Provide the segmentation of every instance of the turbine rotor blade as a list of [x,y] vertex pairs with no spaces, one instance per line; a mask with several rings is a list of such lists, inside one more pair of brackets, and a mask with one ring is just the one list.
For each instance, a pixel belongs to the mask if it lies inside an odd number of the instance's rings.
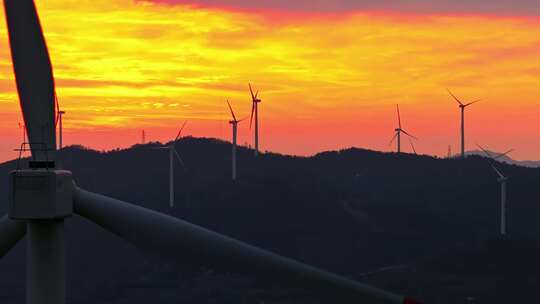
[[185,164],[184,162],[177,151],[174,147],[173,145],[172,147],[170,148],[174,150],[173,151],[176,157],[182,166],[185,168]]
[[252,127],[253,120],[255,108],[255,102],[252,102],[252,109],[250,119],[250,130]]
[[19,240],[23,238],[26,233],[26,222],[22,221],[18,221],[12,220],[6,215],[0,219],[0,258],[4,256],[8,251],[16,245]]
[[229,102],[229,100],[227,100],[227,103],[229,108],[234,121],[237,121],[236,117],[232,108]]
[[487,156],[489,158],[493,159],[493,155],[488,151],[478,144],[476,144]]
[[398,125],[401,130],[402,125],[401,124],[400,113],[399,109],[399,105],[396,105],[398,118]]
[[338,303],[392,303],[399,304],[406,303],[406,299],[400,296],[353,281],[296,261],[244,243],[192,224],[182,220],[124,202],[93,193],[74,187],[74,212],[92,221],[105,229],[134,244],[160,250],[176,256],[181,255],[183,260],[188,255],[212,264],[218,263],[224,267],[235,269],[241,268],[256,272],[258,276],[265,274],[268,278],[273,277],[299,287],[309,288],[315,291],[323,291],[331,293],[334,297],[344,297]]
[[447,88],[448,93],[462,106],[464,106],[464,105],[452,92],[448,89]]
[[474,104],[482,100],[479,99],[477,100],[476,100],[472,102],[470,102],[462,106],[466,107],[470,105]]
[[499,156],[494,157],[494,159],[498,159],[508,155],[510,153],[514,151],[514,149],[511,149],[507,151],[498,155]]
[[181,136],[182,132],[185,127],[187,123],[187,120],[186,120],[181,127],[174,141],[177,141]]
[[401,133],[402,132],[408,136],[416,140],[418,140],[418,138],[412,135],[405,131],[406,130],[401,129]]
[[394,142],[398,135],[398,132],[396,132],[395,135],[394,135],[389,143],[389,146],[392,145],[393,141]]
[[409,141],[410,144],[413,151],[416,156],[417,154],[414,144],[413,143],[413,142],[410,137],[408,137]]
[[55,89],[53,71],[47,47],[34,2],[30,0],[4,0],[4,4],[10,44],[11,55],[19,99],[33,156],[47,157],[45,150],[56,150],[55,113]]
[[251,93],[252,101],[255,101],[256,97],[254,94],[250,83],[247,85],[249,85],[250,93]]
[[491,165],[492,169],[496,172],[499,177],[499,178],[503,179],[506,177],[493,165]]

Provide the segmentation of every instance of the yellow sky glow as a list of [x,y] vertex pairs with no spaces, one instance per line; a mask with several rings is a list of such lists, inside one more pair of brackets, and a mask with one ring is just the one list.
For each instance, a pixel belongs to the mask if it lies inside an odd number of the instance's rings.
[[[387,151],[395,123],[395,103],[401,104],[405,129],[421,138],[416,145],[420,153],[444,155],[449,144],[458,149],[458,108],[445,91],[447,87],[465,99],[481,98],[482,102],[467,110],[468,147],[477,141],[495,150],[513,147],[517,158],[539,158],[538,125],[540,82],[540,17],[500,17],[484,15],[422,15],[381,12],[336,13],[330,14],[258,12],[194,8],[187,6],[167,6],[124,0],[63,1],[50,0],[37,3],[54,67],[58,96],[65,112],[65,140],[67,144],[82,144],[101,149],[128,146],[140,140],[140,129],[146,129],[148,139],[164,141],[173,137],[184,119],[189,119],[188,134],[229,139],[228,114],[225,99],[231,99],[239,117],[249,116],[250,104],[247,82],[252,82],[261,92],[261,131],[263,149],[299,154],[308,154],[327,149],[356,146]],[[6,159],[14,157],[12,150],[20,142],[21,134],[16,123],[21,120],[11,67],[5,23],[0,23],[0,133],[6,140],[0,145],[0,158]],[[240,127],[240,142],[251,142],[248,123]]]

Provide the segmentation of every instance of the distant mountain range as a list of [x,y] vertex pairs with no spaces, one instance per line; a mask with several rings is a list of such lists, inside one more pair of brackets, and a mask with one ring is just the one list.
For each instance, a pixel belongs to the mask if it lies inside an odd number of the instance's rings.
[[[499,185],[485,158],[473,155],[464,159],[442,159],[423,155],[386,153],[355,148],[323,152],[308,158],[269,153],[255,157],[252,149],[238,147],[238,182],[231,182],[231,144],[220,140],[188,137],[173,143],[187,166],[175,170],[176,208],[168,207],[168,152],[152,148],[163,144],[151,143],[120,150],[101,152],[74,146],[63,149],[59,154],[63,167],[72,171],[77,184],[83,188],[168,214],[281,254],[399,293],[409,295],[428,303],[466,303],[466,296],[474,295],[482,303],[512,303],[511,295],[521,286],[530,286],[534,292],[540,285],[540,267],[534,267],[524,276],[509,271],[517,258],[521,264],[537,262],[520,256],[521,248],[537,248],[536,243],[540,243],[540,206],[536,198],[540,197],[540,170],[502,163],[498,164],[508,177],[508,227],[512,239],[526,239],[530,246],[503,243],[491,246],[484,245],[499,238]],[[219,272],[184,256],[171,257],[156,247],[151,253],[136,248],[78,216],[66,220],[68,240],[68,303],[138,304],[143,303],[197,303],[204,304],[259,303],[275,304],[332,303],[315,297],[308,291],[292,290],[279,284],[279,280],[263,281],[245,269],[233,274]],[[24,242],[0,261],[0,303],[22,303],[24,297]],[[16,160],[0,164],[0,193],[8,193],[7,174],[18,166]],[[513,281],[509,285],[497,285],[497,291],[509,296],[494,296],[491,284],[497,284],[502,277]],[[487,248],[506,248],[503,254],[484,259]],[[7,194],[0,197],[0,214],[7,210]]]
[[[536,161],[530,160],[520,161],[512,159],[510,156],[506,155],[500,158],[499,157],[499,161],[511,164],[525,167],[536,168],[540,167],[540,161]],[[467,150],[466,155],[474,155],[485,156],[484,152],[480,150],[471,150],[473,151],[468,151]],[[490,154],[495,155],[499,155],[502,154],[498,152],[488,151]]]

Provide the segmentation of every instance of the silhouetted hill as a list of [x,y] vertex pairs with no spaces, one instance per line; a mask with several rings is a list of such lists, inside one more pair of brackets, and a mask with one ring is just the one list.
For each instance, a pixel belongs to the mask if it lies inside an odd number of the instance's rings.
[[[129,149],[99,152],[79,147],[69,147],[59,152],[63,167],[72,171],[78,185],[83,188],[166,213],[293,258],[330,270],[373,283],[381,287],[430,300],[436,296],[422,284],[430,280],[395,281],[389,274],[373,281],[362,274],[397,264],[414,269],[457,248],[472,248],[472,255],[488,241],[497,238],[499,209],[499,185],[486,159],[473,155],[464,160],[379,152],[354,148],[320,153],[311,157],[298,157],[269,153],[254,157],[253,151],[243,147],[239,149],[238,170],[239,180],[233,183],[230,178],[231,144],[219,140],[187,137],[174,144],[186,164],[185,169],[175,162],[175,189],[177,206],[173,209],[168,208],[168,153],[164,150],[151,149],[162,144],[137,145]],[[267,303],[302,303],[310,293],[285,289],[277,284],[268,291],[255,276],[218,273],[180,257],[166,257],[141,251],[78,216],[68,220],[69,251],[70,301],[74,303],[146,303],[159,296],[159,303],[253,303],[263,300]],[[540,240],[540,204],[531,198],[539,197],[540,170],[505,164],[500,165],[510,178],[508,185],[508,227],[511,238]],[[0,262],[3,273],[0,284],[11,288],[0,291],[0,300],[20,302],[23,294],[24,245],[22,241],[16,249]],[[448,293],[447,301],[442,299],[436,303],[454,303],[461,295],[449,296],[453,291],[442,283],[435,290]],[[16,167],[16,161],[0,165],[0,174],[6,175]],[[428,272],[417,272],[418,277],[429,278],[433,269]],[[5,211],[8,197],[2,197],[1,211]],[[448,271],[441,267],[433,278]],[[1,189],[7,192],[7,177]]]

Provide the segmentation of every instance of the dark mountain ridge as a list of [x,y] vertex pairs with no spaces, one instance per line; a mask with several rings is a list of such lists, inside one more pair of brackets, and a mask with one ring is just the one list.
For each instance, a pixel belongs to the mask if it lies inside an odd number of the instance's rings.
[[[168,152],[151,148],[162,144],[137,145],[128,149],[100,152],[75,146],[66,148],[59,152],[62,166],[72,171],[76,181],[80,187],[175,216],[253,244],[314,265],[352,277],[383,267],[398,265],[420,267],[451,250],[482,247],[485,242],[498,238],[499,188],[496,178],[485,157],[471,156],[464,160],[379,152],[354,148],[320,153],[310,157],[300,157],[269,153],[254,157],[252,150],[239,146],[238,163],[239,181],[232,182],[230,176],[230,144],[219,140],[187,137],[173,143],[187,165],[184,169],[175,162],[175,189],[177,206],[173,209],[168,208]],[[130,296],[134,289],[153,295],[160,293],[162,303],[172,303],[183,298],[186,302],[213,303],[207,296],[218,291],[218,303],[238,303],[240,295],[235,295],[235,290],[254,290],[252,277],[222,277],[201,272],[201,265],[193,265],[182,257],[166,258],[134,249],[131,245],[75,215],[67,221],[69,242],[70,300],[74,303],[119,303],[143,301],[143,295],[136,299]],[[509,231],[513,239],[540,240],[540,205],[531,199],[539,195],[540,170],[501,163],[500,167],[509,178]],[[24,241],[0,263],[6,274],[0,284],[14,287],[0,293],[0,297],[19,302],[23,291]],[[385,280],[373,282],[378,286],[398,292],[429,298],[429,291],[410,284],[395,284]],[[247,304],[262,298],[268,303],[288,303],[287,292],[280,298],[269,301],[276,293],[248,293]],[[16,167],[16,160],[0,165],[0,174],[6,175]],[[1,211],[6,211],[7,197],[2,197]],[[7,192],[7,177],[0,187]],[[220,290],[209,291],[211,285]]]

